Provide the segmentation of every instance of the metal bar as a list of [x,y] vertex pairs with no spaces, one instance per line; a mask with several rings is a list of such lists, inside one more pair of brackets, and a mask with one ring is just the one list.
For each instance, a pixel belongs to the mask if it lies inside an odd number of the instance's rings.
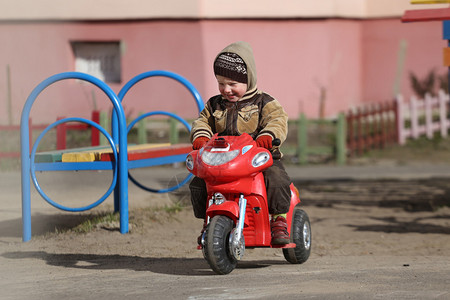
[[35,171],[71,171],[92,170],[112,170],[114,166],[112,161],[107,161],[105,162],[101,161],[94,162],[61,162],[39,163],[35,163]]
[[[58,150],[62,150],[66,149],[66,141],[67,127],[66,123],[62,123],[56,127],[56,149]],[[57,120],[59,120],[63,119],[63,117],[58,117]]]
[[336,133],[336,163],[342,165],[346,163],[346,119],[344,114],[340,113],[338,116],[337,126]]
[[[147,119],[141,119],[138,123],[138,129],[137,127],[138,137],[138,144],[143,144],[147,143],[147,139],[146,124]],[[143,114],[141,113],[138,115],[140,116]]]
[[12,104],[12,93],[11,80],[11,76],[10,67],[8,63],[6,67],[7,87],[7,103],[8,119],[8,123],[9,125],[13,125],[13,121]]
[[170,142],[171,144],[175,144],[179,143],[179,135],[177,127],[177,123],[175,119],[174,118],[170,118],[169,121],[170,127],[169,136]]
[[239,213],[239,217],[237,229],[237,236],[236,240],[239,241],[240,241],[241,238],[243,233],[245,217],[246,210],[247,200],[245,199],[243,194],[240,194],[239,203],[239,208],[240,212]]
[[308,145],[307,127],[308,121],[306,117],[303,113],[301,113],[298,120],[298,128],[297,126],[298,134],[298,160],[300,164],[307,164],[308,148],[307,143]]
[[[94,146],[99,146],[100,144],[100,133],[96,128],[92,127],[91,128],[91,145]],[[100,112],[97,110],[93,110],[92,113],[91,120],[96,123],[100,125]]]
[[[107,112],[103,111],[101,111],[100,114],[100,126],[108,130],[109,127],[108,118]],[[108,142],[105,136],[104,135],[100,135],[99,138],[99,142],[101,146],[108,145]]]
[[48,78],[35,87],[27,99],[22,111],[20,136],[21,140],[21,179],[22,201],[22,225],[23,241],[27,241],[31,239],[31,223],[30,174],[31,170],[30,145],[30,129],[29,118],[31,109],[36,99],[45,88],[58,81],[69,79],[81,79],[92,83],[101,89],[108,97],[112,103],[116,112],[119,132],[118,172],[117,173],[120,204],[120,230],[122,234],[128,232],[128,203],[127,152],[127,148],[125,115],[119,99],[109,86],[100,80],[92,76],[86,74],[75,72],[66,72],[54,75]]

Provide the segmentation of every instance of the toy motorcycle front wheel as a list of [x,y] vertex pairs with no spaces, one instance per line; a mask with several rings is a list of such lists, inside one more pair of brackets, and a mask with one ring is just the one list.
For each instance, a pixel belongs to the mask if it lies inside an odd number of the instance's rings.
[[212,218],[205,231],[205,239],[203,249],[203,253],[205,258],[212,269],[215,272],[222,275],[227,274],[234,270],[238,262],[230,252],[229,241],[229,237],[234,225],[234,221],[225,216],[217,215]]
[[294,207],[294,212],[291,225],[291,242],[296,243],[296,247],[283,249],[284,256],[287,261],[293,264],[301,264],[307,261],[310,255],[311,249],[311,228],[309,218],[306,212],[298,207]]

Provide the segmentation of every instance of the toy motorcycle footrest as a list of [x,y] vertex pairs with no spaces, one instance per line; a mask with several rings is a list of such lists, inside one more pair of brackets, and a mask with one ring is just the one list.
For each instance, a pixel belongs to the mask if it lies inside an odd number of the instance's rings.
[[271,248],[294,248],[296,247],[296,243],[288,243],[290,244],[280,245],[270,245]]

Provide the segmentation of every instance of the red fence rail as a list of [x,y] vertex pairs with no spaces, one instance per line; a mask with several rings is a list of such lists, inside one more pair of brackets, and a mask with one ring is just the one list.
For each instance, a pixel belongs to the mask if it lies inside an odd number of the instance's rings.
[[[56,127],[56,146],[57,150],[61,150],[66,149],[66,143],[67,131],[72,130],[78,130],[82,131],[87,130],[91,130],[91,146],[98,146],[100,143],[100,136],[99,131],[95,128],[91,128],[91,126],[87,124],[83,123],[69,124],[71,123],[62,123]],[[50,125],[48,124],[32,124],[32,120],[30,117],[29,122],[30,133],[29,140],[31,146],[32,144],[32,130],[43,130]],[[10,131],[17,132],[18,135],[20,135],[20,125],[0,125],[0,131]],[[0,152],[0,158],[20,158],[20,151]],[[91,115],[91,120],[99,124],[100,122],[100,111],[93,111]],[[58,117],[57,120],[64,118],[62,117]]]
[[[66,149],[66,138],[68,130],[91,130],[91,146],[97,146],[101,143],[99,142],[100,138],[99,131],[95,128],[91,128],[91,126],[87,124],[83,123],[70,124],[66,123],[62,123],[56,127],[57,133],[56,132],[57,140],[56,146],[57,150],[61,150]],[[100,124],[100,111],[93,111],[91,116],[91,120],[96,123]],[[58,120],[65,118],[63,117],[59,117]]]
[[388,144],[396,143],[398,134],[396,124],[397,115],[398,115],[396,102],[394,101],[384,103],[371,105],[364,107],[358,108],[354,111],[350,110],[346,115],[347,127],[347,148],[350,156],[359,155],[371,149],[383,148]]

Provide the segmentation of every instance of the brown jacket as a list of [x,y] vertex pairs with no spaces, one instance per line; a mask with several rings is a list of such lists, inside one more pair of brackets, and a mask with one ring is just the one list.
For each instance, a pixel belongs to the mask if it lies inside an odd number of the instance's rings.
[[[286,139],[288,127],[287,124],[288,117],[279,102],[269,95],[259,90],[256,84],[256,70],[252,50],[249,44],[242,42],[238,42],[232,44],[221,51],[218,55],[223,52],[232,52],[237,54],[243,59],[247,66],[248,86],[247,91],[243,97],[237,102],[229,102],[220,95],[217,95],[209,99],[204,109],[201,113],[198,119],[194,121],[191,132],[191,142],[200,136],[211,138],[213,134],[218,133],[225,135],[239,135],[245,132],[249,134],[255,139],[260,136],[265,135],[269,135],[273,139],[278,138],[282,142]],[[282,156],[277,148],[272,151],[274,159],[278,159]]]

